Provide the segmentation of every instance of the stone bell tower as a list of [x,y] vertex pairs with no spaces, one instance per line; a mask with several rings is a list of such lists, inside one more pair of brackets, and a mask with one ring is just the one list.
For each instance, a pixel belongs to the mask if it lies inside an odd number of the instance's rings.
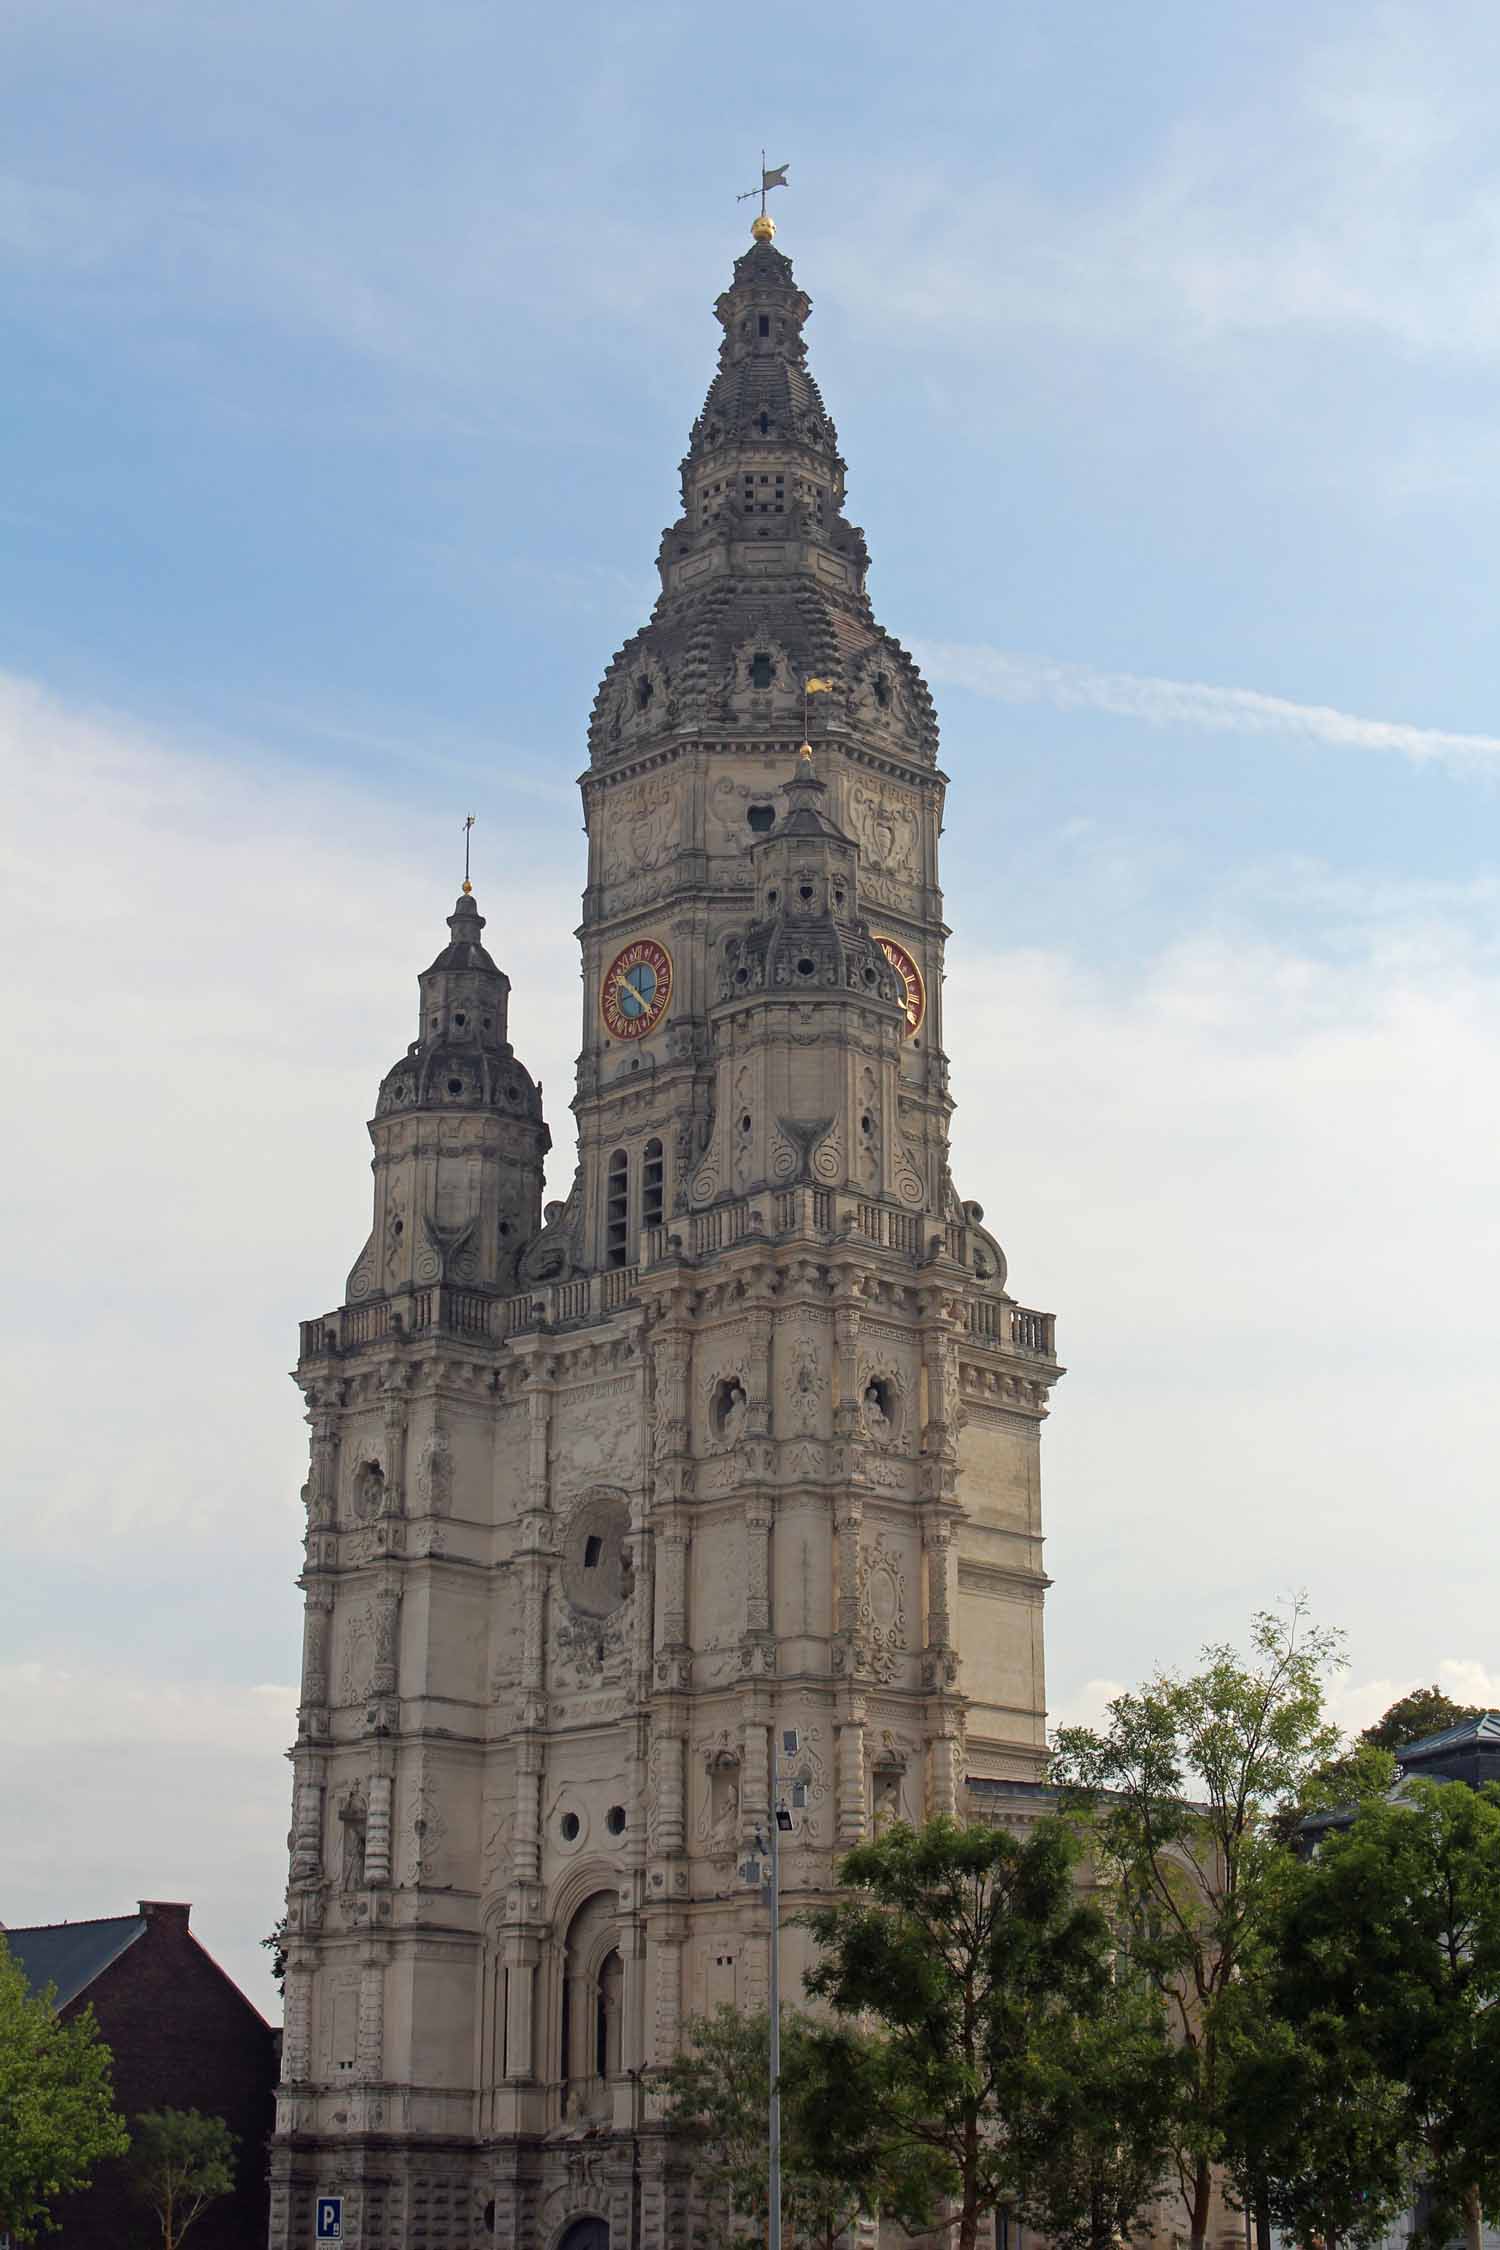
[[[770,1933],[746,1852],[768,1817],[770,1729],[796,1727],[804,1808],[782,1859],[789,1915],[830,1890],[839,1852],[884,1823],[1003,1801],[1041,1771],[1044,1749],[1039,1433],[1057,1367],[1051,1318],[1013,1300],[1000,1245],[950,1181],[938,847],[944,794],[931,701],[911,659],[873,619],[863,535],[844,518],[844,467],[802,341],[809,305],[762,217],[719,302],[720,363],[682,465],[683,513],[663,537],[656,611],[608,667],[590,722],[577,1169],[567,1200],[541,1207],[542,1103],[506,1040],[506,980],[485,951],[473,898],[459,899],[448,946],[422,978],[419,1038],[381,1084],[375,1120],[375,1225],[338,1311],[304,1324],[298,1372],[310,1418],[304,1679],[294,1766],[284,2072],[273,2164],[273,2245],[310,2240],[315,2196],[343,2195],[346,2239],[372,2250],[498,2243],[550,2250],[686,2250],[697,2226],[692,2171],[659,2126],[650,2081],[699,2012],[766,2005]],[[782,1961],[795,1994],[803,1936],[788,1931]]]

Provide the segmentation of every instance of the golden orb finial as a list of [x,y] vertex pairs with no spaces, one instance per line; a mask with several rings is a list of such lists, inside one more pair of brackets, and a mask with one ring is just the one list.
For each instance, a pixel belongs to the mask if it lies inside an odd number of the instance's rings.
[[798,755],[799,761],[810,765],[813,761],[814,753],[810,742],[804,742],[800,747]]
[[470,881],[466,879],[463,883],[461,887],[463,895],[468,896],[472,895],[473,886]]
[[752,222],[750,231],[753,239],[757,242],[772,242],[776,231],[774,221],[763,211]]

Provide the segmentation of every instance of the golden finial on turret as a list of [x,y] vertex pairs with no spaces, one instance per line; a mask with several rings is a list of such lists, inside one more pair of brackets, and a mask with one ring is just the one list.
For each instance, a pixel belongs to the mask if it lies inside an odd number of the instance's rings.
[[470,878],[470,834],[475,823],[476,816],[471,813],[465,817],[464,826],[465,848],[465,869],[462,890],[463,895],[472,896],[472,884]]
[[774,237],[775,227],[766,210],[766,197],[771,190],[787,184],[788,165],[768,169],[765,163],[764,148],[762,152],[761,183],[758,189],[745,192],[736,199],[742,201],[758,195],[760,199],[760,211],[752,222],[751,230],[752,238],[758,243],[770,243]]
[[801,763],[811,764],[814,756],[813,748],[809,742],[804,741],[799,750],[798,756]]

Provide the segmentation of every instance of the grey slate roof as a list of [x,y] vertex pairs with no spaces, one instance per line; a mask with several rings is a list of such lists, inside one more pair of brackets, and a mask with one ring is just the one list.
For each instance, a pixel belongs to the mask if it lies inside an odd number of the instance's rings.
[[79,1995],[147,1929],[146,1917],[138,1915],[0,1930],[0,1939],[21,1966],[33,1991],[39,1992],[49,1985],[56,1987],[56,2004],[62,2008]]
[[1429,1758],[1464,1747],[1500,1748],[1500,1712],[1486,1711],[1476,1718],[1464,1720],[1435,1734],[1405,1745],[1396,1754],[1399,1765],[1424,1762]]

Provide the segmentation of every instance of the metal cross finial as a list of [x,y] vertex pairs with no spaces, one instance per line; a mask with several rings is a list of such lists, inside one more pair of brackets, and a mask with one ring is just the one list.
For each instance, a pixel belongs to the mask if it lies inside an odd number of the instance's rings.
[[788,164],[768,170],[765,163],[765,152],[762,148],[761,182],[758,189],[747,191],[737,196],[737,200],[747,200],[758,194],[760,198],[760,217],[766,218],[766,196],[771,189],[787,185]]
[[462,890],[464,895],[472,895],[472,886],[470,878],[470,833],[475,824],[476,816],[471,813],[465,816],[464,825],[465,847],[465,866]]

